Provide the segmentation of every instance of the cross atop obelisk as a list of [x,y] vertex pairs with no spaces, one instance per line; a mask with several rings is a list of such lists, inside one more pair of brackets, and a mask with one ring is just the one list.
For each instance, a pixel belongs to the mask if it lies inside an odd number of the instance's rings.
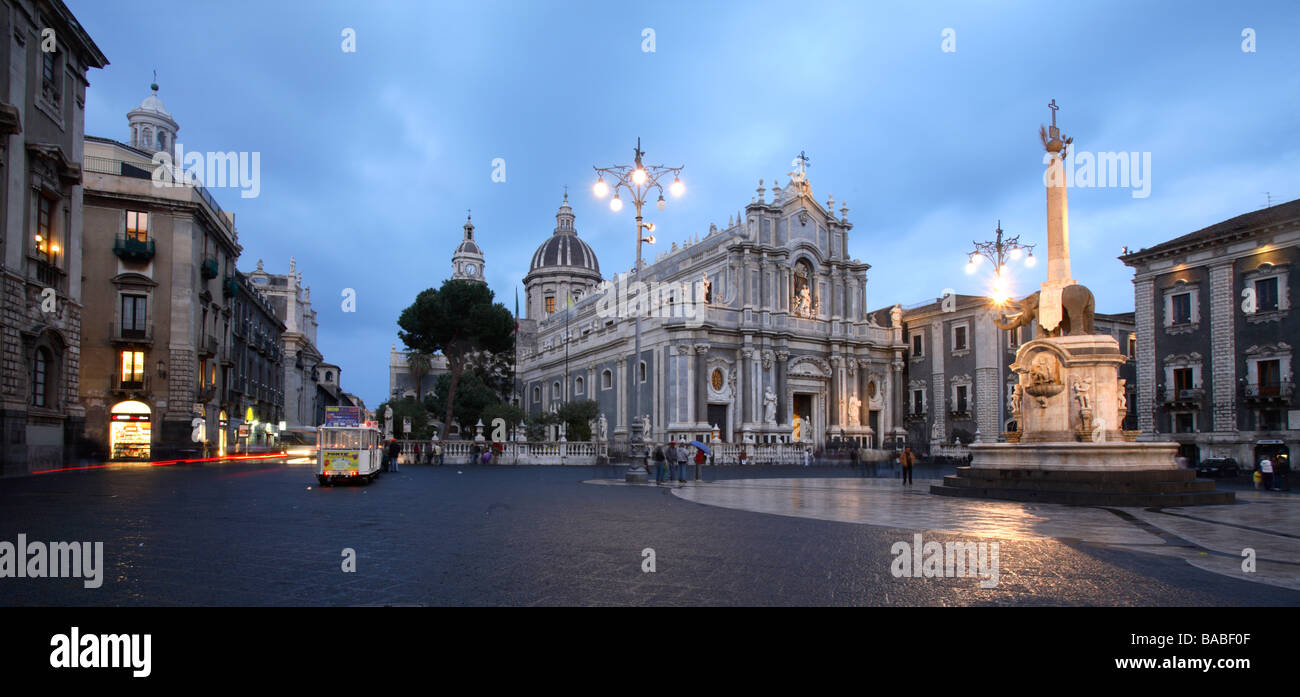
[[1062,138],[1056,120],[1058,108],[1053,98],[1048,106],[1051,111],[1052,123],[1050,131],[1040,127],[1040,136],[1050,157],[1046,177],[1047,199],[1048,283],[1072,284],[1069,253],[1068,207],[1066,192],[1067,182],[1064,169],[1064,158],[1072,138]]

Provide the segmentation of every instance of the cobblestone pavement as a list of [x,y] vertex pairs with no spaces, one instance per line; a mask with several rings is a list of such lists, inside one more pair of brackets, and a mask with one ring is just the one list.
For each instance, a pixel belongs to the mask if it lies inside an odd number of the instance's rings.
[[[865,525],[699,505],[664,487],[593,486],[583,481],[621,478],[623,467],[404,467],[368,486],[320,488],[306,465],[249,462],[91,470],[0,480],[0,540],[104,541],[103,587],[87,590],[80,579],[0,578],[0,605],[953,605],[1298,605],[1300,592],[1212,573],[1175,557],[1117,540],[1021,535],[1001,539],[999,586],[984,590],[974,578],[894,578],[892,545],[923,531],[925,541],[967,541],[975,532],[906,524]],[[844,477],[855,473],[843,468],[731,468],[705,469],[705,479],[730,487],[732,479]],[[343,548],[356,551],[357,572],[341,571]],[[642,572],[643,550],[654,549],[655,573]],[[1098,513],[1097,531],[1120,525]],[[1189,528],[1185,536],[1196,544],[1209,544]]]

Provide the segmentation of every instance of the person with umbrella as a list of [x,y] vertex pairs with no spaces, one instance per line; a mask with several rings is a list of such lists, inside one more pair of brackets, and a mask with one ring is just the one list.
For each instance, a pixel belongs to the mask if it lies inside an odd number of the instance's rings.
[[688,444],[698,449],[695,456],[696,472],[696,480],[700,480],[700,468],[706,461],[706,456],[711,455],[711,451],[707,445],[702,442],[698,441],[692,441]]

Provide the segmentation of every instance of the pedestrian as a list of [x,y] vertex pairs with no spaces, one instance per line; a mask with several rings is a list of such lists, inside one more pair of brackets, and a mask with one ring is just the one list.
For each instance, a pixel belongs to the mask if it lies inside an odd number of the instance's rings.
[[412,462],[416,464],[420,464],[422,462],[421,457],[421,444],[417,442],[413,444],[413,455]]
[[[851,465],[854,471],[858,471],[861,464],[859,451],[856,445],[851,447]],[[863,467],[860,473],[860,476],[865,476],[865,467]]]
[[743,446],[739,449],[738,458],[738,464],[742,465],[742,466],[747,464],[747,454]]
[[676,470],[678,482],[684,484],[686,480],[686,467],[689,460],[689,453],[684,439],[679,439],[675,451]]
[[697,447],[695,456],[696,474],[697,481],[698,480],[700,467],[705,463],[706,459],[704,451]]
[[441,467],[444,463],[444,446],[439,442],[435,441],[433,454],[437,465]]
[[474,443],[471,447],[469,451],[469,464],[472,465],[477,464],[480,456],[479,447],[478,443]]
[[390,471],[395,472],[399,472],[399,462],[398,462],[402,446],[395,438],[391,438],[389,445],[389,463]]
[[912,484],[913,466],[915,458],[909,445],[904,450],[900,457],[900,461],[902,473],[902,483],[906,485]]
[[1289,491],[1289,477],[1290,471],[1289,458],[1287,454],[1283,453],[1276,456],[1274,464],[1275,474],[1275,482],[1279,491]]
[[666,461],[667,456],[662,445],[657,445],[653,451],[653,458],[656,464],[656,484],[661,485],[665,477],[665,471],[667,466]]
[[804,454],[804,466],[809,467],[810,465],[812,450],[810,446],[805,446],[803,456]]
[[1273,462],[1266,456],[1259,461],[1259,470],[1262,474],[1263,486],[1263,490],[1274,490],[1274,469]]

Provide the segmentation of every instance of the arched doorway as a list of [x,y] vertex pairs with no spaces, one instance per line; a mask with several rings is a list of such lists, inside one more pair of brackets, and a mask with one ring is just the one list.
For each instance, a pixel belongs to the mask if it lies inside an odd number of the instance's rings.
[[110,412],[110,453],[112,459],[149,459],[151,455],[151,408],[143,402],[132,400],[115,403]]

